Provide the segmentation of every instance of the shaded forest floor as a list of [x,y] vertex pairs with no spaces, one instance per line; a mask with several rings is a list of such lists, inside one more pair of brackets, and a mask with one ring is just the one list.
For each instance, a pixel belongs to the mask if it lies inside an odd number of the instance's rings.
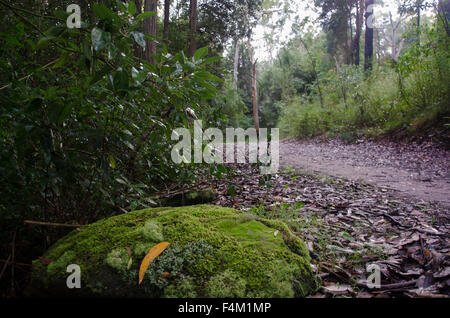
[[[448,152],[432,144],[406,144],[363,142],[348,144],[336,140],[322,141],[317,139],[305,141],[281,141],[280,153],[282,168],[279,173],[270,177],[260,175],[259,166],[230,164],[230,172],[223,178],[212,183],[206,179],[199,188],[212,188],[218,197],[211,203],[244,210],[262,217],[283,220],[306,243],[311,255],[313,267],[322,282],[322,287],[314,297],[358,297],[362,298],[383,297],[448,297],[450,293],[450,230]],[[378,265],[381,270],[381,288],[369,288],[364,280],[371,274],[365,269],[372,264]],[[19,276],[26,282],[30,268],[29,264],[16,264]]]
[[350,145],[338,140],[329,140],[321,143],[319,139],[305,141],[289,141],[281,142],[281,164],[313,173],[324,174],[331,176],[347,178],[353,180],[359,180],[389,189],[397,190],[401,196],[417,198],[426,201],[438,202],[445,206],[450,208],[450,176],[449,172],[450,160],[450,151],[439,148],[436,144],[428,143],[403,143],[385,142],[381,143],[366,141],[360,141]]
[[[233,173],[215,184],[214,189],[219,194],[214,204],[238,208],[264,217],[283,220],[305,241],[312,256],[315,269],[323,281],[323,287],[315,297],[448,297],[450,290],[450,248],[448,152],[427,144],[417,145],[379,144],[367,142],[350,145],[337,141],[320,142],[311,139],[310,141],[282,141],[280,153],[283,166],[281,173],[269,179],[259,175],[259,168],[248,165],[232,165]],[[381,289],[370,289],[363,281],[372,273],[365,271],[369,264],[377,264],[381,270]]]

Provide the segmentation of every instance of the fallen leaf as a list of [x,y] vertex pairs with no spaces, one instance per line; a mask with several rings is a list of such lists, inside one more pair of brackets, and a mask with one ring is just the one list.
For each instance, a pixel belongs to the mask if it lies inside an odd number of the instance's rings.
[[341,286],[335,285],[329,285],[331,286],[326,286],[322,287],[323,291],[324,291],[327,293],[334,295],[341,295],[350,293],[353,291],[351,287],[347,285],[339,285]]
[[316,295],[309,296],[306,298],[326,298],[326,295],[319,293],[314,294]]
[[139,275],[139,284],[141,284],[144,277],[145,272],[152,261],[166,249],[166,248],[171,244],[167,242],[162,242],[153,247],[144,258],[140,266]]
[[42,257],[39,257],[39,259],[43,264],[48,265],[54,261],[51,259],[46,258]]
[[131,256],[132,252],[130,248],[131,247],[125,246],[127,247],[123,247],[127,250],[128,255]]
[[159,278],[159,279],[163,279],[169,277],[170,275],[170,273],[168,272],[167,272],[163,273],[164,274],[160,277]]

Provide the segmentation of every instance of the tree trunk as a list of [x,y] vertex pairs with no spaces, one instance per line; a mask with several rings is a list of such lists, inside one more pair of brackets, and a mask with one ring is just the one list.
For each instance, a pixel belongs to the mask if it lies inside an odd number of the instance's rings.
[[420,48],[421,29],[420,31],[421,23],[421,10],[420,6],[417,6],[417,44]]
[[350,63],[353,64],[354,64],[354,44],[353,29],[352,18],[351,9],[350,7],[349,22],[349,27],[348,25],[350,32],[350,52],[348,52],[349,57],[350,59]]
[[196,40],[197,33],[198,15],[198,11],[197,0],[190,0],[190,25],[189,48],[189,52],[190,56],[194,56],[195,53],[197,49],[197,38]]
[[363,22],[364,8],[364,2],[361,0],[357,0],[356,3],[356,20],[355,37],[353,43],[353,60],[355,65],[358,66],[360,65],[360,41]]
[[380,67],[383,63],[382,58],[381,38],[380,31],[378,30],[374,30],[374,45],[375,45],[374,49],[374,53],[377,60],[378,65],[380,65]]
[[163,37],[166,43],[166,45],[168,44],[169,34],[170,13],[170,10],[171,0],[165,0],[164,9],[164,26]]
[[398,46],[397,45],[397,36],[398,38],[397,32],[403,20],[401,17],[397,22],[393,21],[392,15],[393,14],[389,13],[389,21],[391,29],[391,32],[389,36],[384,35],[385,40],[389,43],[392,49],[392,59],[396,62],[397,62],[404,44],[404,39],[401,40]]
[[421,9],[419,5],[417,8],[417,26],[418,30],[420,30],[421,22]]
[[[135,57],[139,58],[139,59],[143,58],[143,50],[141,46],[139,44],[135,43],[134,44],[134,53]],[[136,15],[138,15],[142,13],[142,4],[141,0],[134,0],[137,11]]]
[[439,0],[438,9],[439,16],[438,14],[439,19],[442,24],[447,36],[450,36],[450,29],[449,25],[450,19],[450,0]]
[[258,105],[257,96],[256,75],[256,63],[254,59],[253,50],[250,37],[248,37],[248,48],[251,65],[251,69],[252,89],[253,111],[254,123],[254,125],[258,135],[259,135],[259,120]]
[[364,54],[365,56],[364,67],[365,71],[371,70],[373,66],[373,46],[374,32],[372,22],[373,24],[373,19],[372,15],[373,15],[374,0],[365,0],[365,9],[366,7],[365,22],[366,29],[365,38],[365,50]]
[[[144,20],[144,33],[151,35],[155,37],[157,36],[157,14]],[[152,56],[156,54],[156,42],[151,40],[146,40],[146,44],[145,59],[154,65],[154,60]],[[145,0],[144,13],[149,11],[153,12],[157,12],[158,0]]]
[[238,84],[238,75],[239,57],[239,41],[237,38],[235,41],[235,50],[234,61],[233,80],[233,87],[236,92],[237,92]]

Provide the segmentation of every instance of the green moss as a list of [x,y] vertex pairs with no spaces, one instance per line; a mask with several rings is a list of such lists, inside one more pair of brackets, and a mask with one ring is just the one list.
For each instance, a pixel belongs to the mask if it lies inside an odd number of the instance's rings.
[[105,263],[111,267],[119,271],[124,271],[126,270],[128,265],[129,259],[130,258],[125,248],[117,248],[113,250],[106,256]]
[[164,297],[167,298],[196,298],[198,295],[195,290],[195,285],[192,280],[193,279],[183,279],[179,284],[175,285],[171,285],[166,288],[165,291]]
[[67,269],[67,266],[73,263],[73,262],[76,258],[76,253],[73,251],[67,251],[62,255],[57,259],[57,260],[50,263],[47,267],[47,273],[50,277],[58,275],[65,274]]
[[230,270],[227,270],[211,278],[206,285],[206,296],[213,298],[228,298],[232,297],[241,298],[245,296],[246,281],[237,274]]
[[[45,253],[44,257],[57,260],[49,265],[46,272],[61,271],[69,261],[80,265],[83,275],[83,283],[85,295],[115,296],[166,297],[212,297],[222,295],[226,297],[283,297],[304,296],[315,291],[316,282],[309,264],[309,255],[302,241],[293,234],[283,222],[256,219],[244,212],[216,206],[200,205],[176,208],[157,208],[133,212],[110,218],[82,227],[80,231],[75,231],[59,241]],[[156,244],[163,239],[171,243],[168,249],[154,260],[145,274],[143,283],[139,286],[137,275],[142,258]],[[35,282],[46,287],[50,293],[59,293],[55,290],[55,285],[46,273],[35,275]],[[125,247],[129,247],[132,252],[132,266],[128,268],[130,258]],[[33,265],[33,272],[42,273],[42,266]],[[60,280],[65,279],[65,275],[61,275]]]
[[137,243],[133,250],[133,253],[134,257],[142,258],[157,244],[155,243]]
[[145,222],[145,225],[138,230],[139,232],[142,236],[145,241],[161,242],[164,239],[163,236],[161,225],[152,220]]
[[257,219],[259,221],[268,226],[274,228],[278,230],[282,233],[284,241],[293,252],[303,257],[310,262],[310,256],[308,251],[305,245],[301,240],[301,239],[294,235],[287,225],[281,221],[277,220]]
[[291,298],[295,296],[295,289],[293,289],[292,281],[298,273],[298,270],[295,265],[291,265],[280,261],[276,261],[276,270],[270,273],[267,280],[267,284],[265,289],[255,292],[251,297],[262,298],[272,297],[275,298]]
[[215,222],[219,230],[229,234],[240,242],[244,247],[251,247],[255,245],[259,245],[262,247],[269,247],[275,249],[282,247],[285,245],[281,235],[274,236],[276,231],[272,228],[270,228],[259,222],[253,220],[242,222],[242,220],[230,219],[232,220],[222,220]]

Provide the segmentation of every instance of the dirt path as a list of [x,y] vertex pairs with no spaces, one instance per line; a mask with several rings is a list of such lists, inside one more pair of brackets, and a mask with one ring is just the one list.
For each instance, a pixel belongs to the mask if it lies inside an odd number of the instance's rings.
[[377,143],[365,141],[354,144],[346,144],[340,141],[334,140],[323,142],[318,140],[296,141],[291,141],[280,142],[280,158],[282,166],[306,171],[310,173],[327,175],[337,177],[343,177],[351,180],[360,181],[398,191],[401,196],[413,199],[416,201],[435,202],[440,204],[447,209],[450,208],[450,177],[449,172],[450,152],[437,148],[431,144],[424,144],[420,145],[414,144],[402,145],[391,143]]

